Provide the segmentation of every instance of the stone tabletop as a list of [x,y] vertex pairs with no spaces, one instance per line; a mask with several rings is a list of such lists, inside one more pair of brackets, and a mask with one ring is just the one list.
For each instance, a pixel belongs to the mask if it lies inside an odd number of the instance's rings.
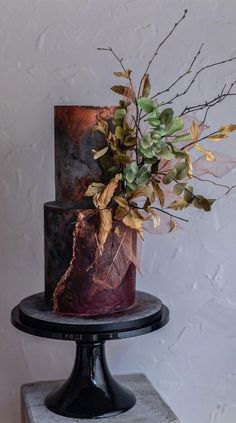
[[[109,418],[99,419],[99,423],[180,423],[180,422],[173,412],[153,387],[147,378],[141,374],[132,374],[128,375],[122,375],[115,378],[136,394],[137,404],[132,409],[125,413],[115,417]],[[45,382],[38,382],[22,386],[22,423],[83,423],[90,422],[93,420],[87,419],[74,419],[62,417],[51,412],[45,407],[44,402],[46,395],[58,385],[59,381],[49,381]]]

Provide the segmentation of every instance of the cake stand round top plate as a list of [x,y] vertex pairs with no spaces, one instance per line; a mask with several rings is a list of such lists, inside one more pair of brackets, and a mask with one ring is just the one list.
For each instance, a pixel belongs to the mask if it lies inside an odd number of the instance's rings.
[[137,291],[136,300],[135,304],[131,309],[124,312],[120,312],[105,316],[81,317],[66,315],[56,313],[49,309],[44,300],[44,292],[30,296],[21,301],[19,305],[14,308],[12,312],[12,322],[14,326],[23,331],[38,336],[55,339],[76,340],[95,340],[121,339],[136,336],[154,331],[162,327],[168,322],[169,316],[169,311],[156,296],[146,293]]

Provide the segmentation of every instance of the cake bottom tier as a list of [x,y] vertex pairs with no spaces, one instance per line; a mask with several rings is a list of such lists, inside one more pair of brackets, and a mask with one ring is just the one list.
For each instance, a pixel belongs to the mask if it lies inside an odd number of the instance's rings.
[[105,244],[104,250],[101,256],[98,244],[98,234],[100,221],[98,212],[93,209],[65,206],[57,202],[45,203],[44,210],[45,236],[45,299],[48,305],[56,312],[67,314],[84,316],[103,315],[126,310],[132,307],[135,301],[136,255],[137,232],[128,228],[121,222],[116,222],[119,230],[110,234]]

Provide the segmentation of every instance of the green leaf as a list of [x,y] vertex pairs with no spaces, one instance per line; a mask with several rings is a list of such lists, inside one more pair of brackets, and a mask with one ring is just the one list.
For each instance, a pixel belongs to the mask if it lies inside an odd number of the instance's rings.
[[131,147],[137,144],[137,142],[136,137],[127,137],[124,141],[124,145],[128,147]]
[[210,211],[211,209],[211,205],[209,201],[204,197],[201,195],[196,195],[194,198],[193,203],[196,208],[203,209],[205,211]]
[[184,120],[179,117],[174,117],[171,122],[166,126],[166,135],[169,136],[176,132],[182,130],[184,126]]
[[124,138],[125,134],[124,128],[121,126],[117,126],[115,130],[115,135],[117,139],[122,140]]
[[170,150],[169,146],[166,144],[158,154],[160,156],[167,160],[171,160],[175,158],[175,156]]
[[166,125],[170,124],[173,118],[174,114],[174,113],[173,109],[169,108],[167,108],[163,110],[160,115],[160,119],[163,124]]
[[185,188],[184,195],[184,200],[188,203],[190,203],[193,199],[194,198],[193,195],[193,188],[192,186],[188,186]]
[[154,150],[150,147],[144,149],[141,144],[140,144],[138,148],[138,152],[143,156],[150,159],[154,157],[155,155],[155,154]]
[[152,139],[156,140],[160,140],[161,139],[161,135],[159,131],[152,131],[151,134]]
[[138,105],[144,112],[149,113],[153,111],[156,107],[156,106],[153,100],[149,98],[145,97],[141,97],[137,100],[138,104]]
[[183,192],[185,188],[186,184],[184,183],[180,183],[176,184],[173,188],[173,192],[177,195],[181,195]]
[[171,142],[174,143],[188,141],[192,138],[191,137],[189,133],[185,133],[187,134],[180,135],[175,137]]
[[155,127],[159,127],[161,123],[160,119],[156,118],[148,118],[148,122],[151,126]]
[[176,168],[175,168],[171,170],[163,177],[162,181],[164,184],[168,184],[172,182],[173,180],[174,179],[175,179],[177,172]]
[[149,147],[152,147],[150,146],[154,143],[153,142],[151,135],[149,133],[145,133],[147,134],[144,134],[141,140],[141,144],[144,149],[145,149]]
[[116,109],[114,116],[115,121],[116,120],[120,120],[124,119],[124,118],[126,115],[126,110],[122,108],[120,109]]
[[128,165],[124,171],[124,176],[127,182],[129,183],[133,183],[135,180],[139,169],[137,164],[136,162],[132,162],[129,166]]
[[130,158],[124,154],[117,154],[115,155],[114,156],[114,160],[118,162],[124,163],[128,163],[130,162]]
[[139,170],[137,174],[137,183],[142,185],[146,183],[149,179],[150,173],[148,169],[144,164]]
[[188,166],[186,162],[180,162],[182,163],[178,163],[176,166],[177,173],[175,179],[180,180],[181,180],[187,177],[188,176],[188,172],[189,170]]

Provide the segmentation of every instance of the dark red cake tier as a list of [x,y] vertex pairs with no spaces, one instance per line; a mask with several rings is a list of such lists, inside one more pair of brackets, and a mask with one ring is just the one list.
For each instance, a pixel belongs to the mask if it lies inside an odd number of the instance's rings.
[[67,314],[78,314],[82,316],[107,314],[128,309],[135,303],[135,283],[136,269],[135,264],[137,235],[135,231],[128,228],[122,223],[118,223],[119,227],[119,237],[112,231],[106,242],[104,252],[100,256],[98,245],[97,235],[100,223],[98,212],[94,209],[87,209],[82,203],[79,208],[67,206],[57,202],[45,203],[45,298],[47,302],[55,311]]

